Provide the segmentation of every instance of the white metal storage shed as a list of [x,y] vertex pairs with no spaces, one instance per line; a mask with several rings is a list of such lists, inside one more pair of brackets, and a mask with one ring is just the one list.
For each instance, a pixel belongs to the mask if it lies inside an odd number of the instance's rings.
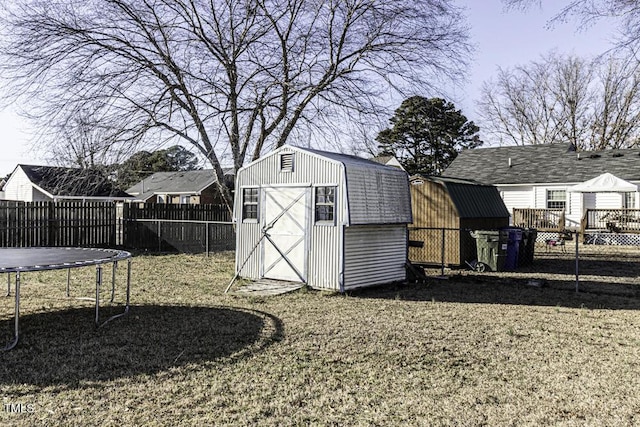
[[351,289],[402,280],[406,278],[405,264],[407,259],[407,224],[412,222],[408,175],[402,170],[357,157],[285,145],[239,170],[236,179],[234,218],[237,226],[236,273],[241,277],[255,280],[265,278],[306,283],[310,288],[343,291]]

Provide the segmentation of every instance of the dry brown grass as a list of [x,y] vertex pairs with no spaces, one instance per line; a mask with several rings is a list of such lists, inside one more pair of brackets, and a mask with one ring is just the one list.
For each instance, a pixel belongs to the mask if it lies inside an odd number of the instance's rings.
[[[15,350],[0,355],[0,397],[3,403],[31,405],[31,413],[12,413],[0,410],[1,425],[93,425],[116,426],[151,425],[364,425],[632,425],[640,423],[640,319],[636,285],[593,281],[590,291],[575,294],[570,280],[547,280],[547,287],[528,287],[521,278],[457,275],[449,280],[434,280],[426,285],[394,285],[343,295],[308,290],[276,297],[259,298],[222,294],[234,270],[232,253],[208,258],[183,255],[137,256],[133,263],[132,314],[97,331],[92,328],[92,303],[56,298],[64,295],[64,273],[28,274],[23,279],[23,338]],[[92,268],[74,275],[74,295],[91,295]],[[12,298],[0,303],[0,330],[9,335]]]

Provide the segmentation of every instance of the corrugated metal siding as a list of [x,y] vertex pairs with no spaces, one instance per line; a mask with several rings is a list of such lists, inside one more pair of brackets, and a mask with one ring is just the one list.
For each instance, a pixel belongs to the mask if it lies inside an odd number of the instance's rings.
[[261,246],[253,248],[259,241],[262,236],[260,224],[254,223],[247,223],[245,224],[238,224],[236,236],[236,271],[242,277],[250,279],[260,279],[260,272]]
[[400,225],[390,226],[372,226],[346,227],[345,232],[345,257],[344,290],[404,280],[406,277],[405,264],[407,257],[407,226]]
[[340,273],[342,269],[342,242],[341,231],[343,227],[335,226],[312,226],[311,237],[312,244],[310,246],[308,265],[308,285],[314,289],[340,290]]
[[370,168],[353,167],[347,170],[347,189],[348,193],[351,225],[378,224],[396,224],[412,222],[411,207],[408,178],[405,172],[390,167],[383,170]]
[[[284,148],[262,158],[239,170],[236,180],[236,195],[234,203],[234,219],[236,223],[237,238],[236,251],[236,271],[249,256],[247,263],[240,272],[240,276],[252,279],[260,278],[261,249],[260,245],[249,257],[251,250],[261,238],[261,223],[242,223],[242,188],[249,187],[262,188],[281,185],[336,185],[335,226],[319,226],[311,225],[311,234],[309,239],[308,270],[308,284],[315,288],[339,289],[340,252],[339,230],[346,219],[345,209],[344,172],[342,165],[301,151]],[[293,153],[293,172],[284,172],[280,170],[280,153]],[[259,216],[262,215],[263,206],[259,205]],[[312,209],[312,201],[307,208]]]
[[[341,273],[344,263],[342,230],[349,221],[347,199],[352,209],[351,223],[373,224],[402,224],[392,226],[346,227],[351,233],[351,266],[352,288],[405,279],[404,264],[406,260],[406,223],[411,221],[411,209],[407,175],[403,171],[385,167],[376,167],[369,170],[355,161],[349,162],[348,177],[345,178],[345,165],[332,158],[324,158],[300,149],[284,147],[239,170],[236,180],[236,197],[234,205],[234,217],[237,229],[236,270],[246,261],[239,274],[247,278],[260,278],[262,257],[259,247],[250,255],[252,249],[261,237],[261,225],[256,223],[243,223],[241,218],[242,208],[242,188],[249,187],[262,188],[281,185],[307,185],[311,186],[336,185],[336,226],[311,225],[308,259],[308,285],[314,288],[340,290]],[[293,153],[293,172],[280,172],[280,153]],[[308,209],[314,209],[312,202]]]

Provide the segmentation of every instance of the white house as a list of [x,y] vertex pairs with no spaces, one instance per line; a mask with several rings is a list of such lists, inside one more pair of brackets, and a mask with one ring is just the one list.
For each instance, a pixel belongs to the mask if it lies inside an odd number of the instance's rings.
[[407,224],[412,222],[408,175],[402,170],[352,156],[290,146],[284,146],[238,170],[236,178],[234,220],[237,224],[236,271],[241,277],[252,279],[266,278],[305,283],[311,288],[344,291],[356,288],[404,280],[406,276],[405,266],[407,259]]
[[24,165],[20,164],[12,172],[4,187],[4,200],[31,202],[68,200],[85,201],[122,201],[131,199],[130,195],[116,188],[113,183],[97,172],[83,169],[43,166]]
[[[550,209],[564,211],[565,226],[571,228],[579,228],[587,210],[639,209],[639,199],[636,187],[640,182],[640,149],[629,149],[594,151],[578,151],[570,144],[536,145],[483,148],[462,151],[446,170],[442,176],[469,179],[486,184],[491,184],[497,187],[509,211],[513,216],[514,209]],[[627,187],[610,187],[595,186],[593,180],[606,173],[611,174],[618,179],[617,183],[627,182]]]

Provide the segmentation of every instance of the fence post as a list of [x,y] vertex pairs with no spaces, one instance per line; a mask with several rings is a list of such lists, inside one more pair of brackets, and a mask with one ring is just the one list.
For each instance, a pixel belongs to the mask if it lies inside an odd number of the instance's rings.
[[441,277],[445,276],[444,272],[445,266],[445,240],[446,236],[445,235],[446,231],[444,227],[442,229],[442,235],[441,256]]
[[579,243],[580,235],[579,231],[576,231],[575,242],[576,240],[575,251],[575,266],[576,286],[576,292],[579,292]]
[[206,245],[206,257],[209,257],[209,227],[210,223],[209,222],[205,222],[206,234],[205,233]]

